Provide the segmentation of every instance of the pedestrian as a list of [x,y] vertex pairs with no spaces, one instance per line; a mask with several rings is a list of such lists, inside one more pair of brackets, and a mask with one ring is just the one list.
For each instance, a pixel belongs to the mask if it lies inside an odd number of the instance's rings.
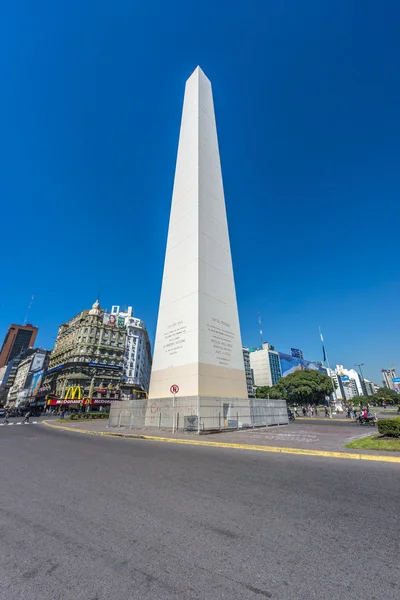
[[318,409],[316,405],[314,408],[314,412],[316,417],[319,416]]
[[[294,411],[295,417],[299,417],[297,406],[294,406]],[[399,408],[399,413],[400,411],[400,406]]]
[[302,408],[302,412],[304,417],[306,416],[306,409],[304,405]]
[[65,415],[65,409],[62,409],[61,412],[61,419],[64,419]]
[[329,413],[328,406],[325,406],[325,417],[329,417]]
[[4,414],[4,419],[3,424],[5,424],[5,425],[9,423],[10,410],[6,410]]
[[25,424],[29,424],[30,413],[31,415],[30,411],[27,411],[26,415],[25,413],[25,418],[23,422]]

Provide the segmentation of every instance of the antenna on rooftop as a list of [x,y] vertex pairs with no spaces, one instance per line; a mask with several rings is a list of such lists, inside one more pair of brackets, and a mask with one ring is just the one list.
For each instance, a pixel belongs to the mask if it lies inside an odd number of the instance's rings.
[[23,325],[25,326],[27,324],[28,320],[29,313],[33,303],[34,299],[34,295],[32,295],[28,308]]
[[261,314],[259,310],[258,315],[258,320],[260,328],[260,332],[261,348],[262,350],[263,344],[263,336],[262,327]]

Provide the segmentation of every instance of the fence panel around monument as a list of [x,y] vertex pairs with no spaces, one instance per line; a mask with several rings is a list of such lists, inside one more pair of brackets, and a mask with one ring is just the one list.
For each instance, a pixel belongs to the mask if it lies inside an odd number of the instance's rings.
[[131,400],[114,403],[110,412],[109,427],[120,427],[132,429],[167,429],[175,431],[192,431],[200,433],[210,431],[216,431],[288,424],[286,401],[282,400],[252,399],[236,400],[212,397],[206,397],[198,401],[186,398],[176,398],[174,403],[171,398],[164,398],[155,402],[143,400]]

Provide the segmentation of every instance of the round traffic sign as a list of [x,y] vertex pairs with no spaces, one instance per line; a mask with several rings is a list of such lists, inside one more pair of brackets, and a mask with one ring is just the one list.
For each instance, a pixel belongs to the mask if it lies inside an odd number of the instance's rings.
[[175,394],[179,392],[179,386],[175,384],[172,384],[170,388],[170,392],[173,394]]

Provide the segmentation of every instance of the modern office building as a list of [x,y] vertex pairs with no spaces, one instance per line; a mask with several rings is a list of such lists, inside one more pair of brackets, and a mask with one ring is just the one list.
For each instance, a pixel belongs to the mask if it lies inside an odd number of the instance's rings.
[[274,347],[267,343],[263,343],[262,347],[257,349],[251,348],[250,351],[250,363],[252,371],[253,371],[254,383],[256,387],[273,386],[281,378],[282,374],[280,364],[279,353],[275,351]]
[[367,396],[371,396],[375,394],[375,385],[372,381],[365,379],[364,380],[365,391]]
[[29,388],[34,374],[38,372],[44,372],[47,368],[50,358],[50,352],[40,348],[34,350],[19,362],[15,375],[14,381],[8,392],[7,401],[7,405],[12,404],[17,406],[23,403],[27,400],[29,393]]
[[276,384],[282,376],[282,372],[280,359],[279,352],[275,351],[274,347],[270,345],[269,350],[269,358],[271,374],[272,385]]
[[124,397],[131,386],[132,390],[140,390],[148,392],[149,388],[152,361],[151,350],[151,346],[145,322],[133,316],[133,309],[130,305],[126,311],[121,310],[120,306],[114,305],[111,310],[111,315],[117,315],[124,320],[126,330],[125,345],[121,380],[124,390]]
[[249,398],[255,398],[254,389],[254,385],[253,374],[250,362],[250,356],[249,349],[243,346],[242,348],[243,352],[243,358],[247,385],[248,395]]
[[0,354],[0,367],[6,365],[23,351],[33,347],[38,332],[38,328],[30,324],[24,325],[11,324],[4,339]]
[[343,365],[337,365],[335,370],[337,374],[341,379],[341,381],[347,384],[348,382],[354,381],[354,385],[353,383],[348,384],[348,388],[350,386],[353,391],[355,385],[354,394],[352,395],[365,396],[365,390],[363,387],[363,383],[360,374],[354,369],[345,369]]
[[[386,369],[382,368],[383,383],[384,387],[394,390],[395,386],[393,380],[397,378],[395,369],[394,368]],[[1,362],[0,365],[1,367]]]
[[5,404],[7,401],[9,391],[14,383],[18,368],[21,362],[27,357],[33,354],[34,350],[31,348],[21,352],[7,364],[6,370],[3,376],[2,382],[0,388],[0,405]]
[[123,365],[126,333],[125,324],[125,318],[103,311],[97,299],[91,309],[82,311],[65,323],[60,325],[54,349],[52,353],[49,368],[44,378],[43,386],[50,397],[51,402],[56,403],[60,400],[66,400],[65,404],[79,401],[85,399],[92,404],[107,404],[119,398],[119,387]]

